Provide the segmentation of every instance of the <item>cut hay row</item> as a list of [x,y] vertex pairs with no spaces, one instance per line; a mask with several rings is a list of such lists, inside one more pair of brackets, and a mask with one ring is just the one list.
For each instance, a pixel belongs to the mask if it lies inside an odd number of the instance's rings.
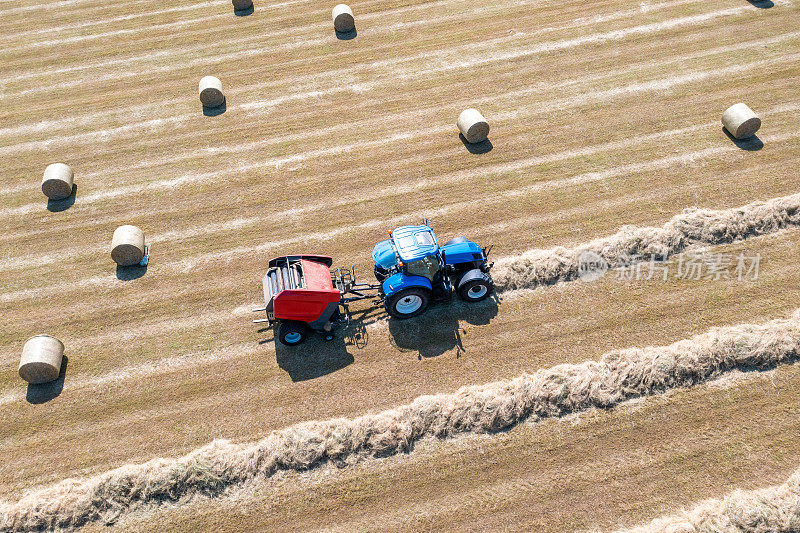
[[738,490],[720,499],[712,499],[702,502],[690,509],[657,519],[645,525],[619,531],[618,533],[702,533],[710,532],[719,533],[791,533],[800,531],[800,469],[797,469],[783,484],[750,491]]
[[[376,75],[395,81],[398,75],[415,79],[425,75],[438,75],[443,72],[468,68],[472,65],[502,62],[550,52],[623,40],[633,36],[654,34],[673,29],[701,25],[717,19],[744,13],[755,8],[748,5],[689,16],[678,17],[659,22],[635,26],[629,28],[595,33],[577,38],[549,41],[533,45],[524,43],[512,50],[499,53],[492,53],[498,46],[519,40],[526,35],[514,34],[493,39],[478,44],[460,45],[434,51],[419,52],[409,56],[402,56],[339,68],[264,82],[248,86],[250,90],[263,90],[286,85],[301,86],[335,82],[343,78],[368,73],[374,79]],[[50,85],[40,85],[20,91],[5,91],[0,98],[45,92],[71,87],[75,82],[71,81]],[[123,78],[142,75],[141,69],[91,77],[91,82],[119,81]],[[218,55],[212,58],[199,58],[183,64],[194,67],[203,66],[231,59]],[[174,64],[146,69],[149,74],[174,71]],[[267,48],[248,51],[248,57],[274,53],[275,47]],[[428,67],[416,63],[422,60]],[[539,32],[531,32],[531,37]],[[240,51],[235,57],[241,57]]]
[[[362,222],[323,231],[297,233],[290,237],[255,245],[246,245],[222,251],[208,252],[186,257],[175,261],[162,263],[162,268],[175,274],[184,274],[205,263],[228,261],[241,256],[265,253],[300,243],[323,242],[362,230],[368,230],[405,222],[415,218],[443,216],[466,209],[473,204],[472,199],[434,208],[428,208],[387,218],[374,218]],[[694,163],[699,160],[738,150],[735,146],[711,148],[647,162],[630,164],[598,172],[591,172],[556,180],[535,183],[517,188],[504,190],[484,198],[485,206],[492,202],[500,202],[548,189],[600,181],[640,172],[658,170],[680,164]],[[498,261],[496,280],[499,290],[510,290],[535,287],[545,283],[536,283],[542,276],[542,265],[560,264],[559,260],[580,249],[595,244],[591,243],[575,248],[557,248],[550,250],[532,250],[520,256]],[[113,275],[84,278],[81,282],[70,282],[0,294],[0,302],[6,303],[31,299],[56,292],[65,293],[93,286],[107,286],[117,282]],[[776,226],[770,230],[765,226],[762,232],[754,231],[749,237],[776,231],[785,227],[798,225],[794,215],[785,219],[781,227]],[[796,131],[779,136],[765,137],[765,142],[776,143],[795,138],[800,132]],[[554,280],[550,283],[577,278],[580,261],[576,257],[574,264],[564,266],[565,271],[575,268],[574,277]],[[786,201],[790,203],[797,201],[798,194],[771,200],[767,203]],[[459,172],[464,179],[472,173],[486,175],[485,169]],[[719,213],[711,210],[696,210],[695,213]],[[647,232],[656,228],[633,228],[639,231]],[[634,227],[621,230],[620,235]],[[620,239],[617,235],[606,239]]]
[[747,324],[713,329],[700,335],[667,346],[626,349],[610,352],[598,361],[560,365],[511,379],[478,386],[463,387],[455,393],[419,397],[407,405],[357,418],[304,422],[270,434],[258,442],[241,444],[219,440],[177,459],[156,459],[143,464],[127,465],[88,479],[69,479],[52,486],[30,492],[14,503],[7,503],[0,526],[11,531],[28,531],[46,528],[71,528],[97,521],[111,523],[125,513],[149,505],[183,501],[195,494],[217,496],[250,480],[266,480],[279,471],[304,471],[327,463],[344,467],[366,459],[410,452],[418,441],[427,437],[443,439],[471,433],[491,433],[507,429],[527,420],[533,422],[593,408],[611,408],[627,400],[661,393],[677,388],[694,386],[734,370],[764,370],[796,361],[800,355],[800,309],[789,318],[776,320],[761,325]]
[[800,225],[800,193],[725,210],[689,209],[675,216],[661,227],[647,227],[625,226],[618,233],[571,248],[562,247],[531,250],[518,257],[498,261],[495,280],[500,290],[530,289],[563,281],[576,280],[589,261],[602,260],[608,268],[622,267],[634,260],[662,260],[678,253],[693,245],[717,245],[775,232],[790,227]]

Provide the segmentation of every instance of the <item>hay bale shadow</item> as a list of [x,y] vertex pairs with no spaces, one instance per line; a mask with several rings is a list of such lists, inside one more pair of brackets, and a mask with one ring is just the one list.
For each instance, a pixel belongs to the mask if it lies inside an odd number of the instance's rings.
[[489,152],[493,149],[493,145],[489,139],[486,140],[479,143],[469,143],[463,135],[459,133],[459,138],[466,148],[471,154],[484,154]]
[[389,326],[392,342],[401,352],[417,352],[419,359],[436,357],[456,348],[457,356],[466,351],[463,341],[461,325],[462,320],[472,325],[488,325],[499,311],[499,301],[495,295],[477,303],[468,303],[457,299],[434,306],[421,315],[410,319],[401,320],[389,318]]
[[774,7],[774,2],[771,0],[748,0],[749,3],[755,7],[761,9],[768,9]]
[[203,106],[203,115],[209,117],[213,117],[218,116],[225,113],[227,109],[227,103],[225,99],[220,106],[209,107],[207,106]]
[[312,332],[302,344],[293,347],[285,346],[276,339],[275,344],[277,364],[282,370],[286,371],[293,382],[306,381],[324,376],[345,368],[354,362],[354,356],[347,351],[346,339],[342,337],[341,332],[331,341],[325,341],[319,333]]
[[129,281],[141,278],[146,274],[148,265],[140,266],[142,265],[124,266],[117,265],[116,274],[117,279],[121,281]]
[[59,212],[64,211],[70,208],[75,203],[77,192],[77,184],[73,184],[71,195],[66,198],[59,200],[48,200],[47,207],[48,211],[53,212]]
[[754,134],[753,136],[743,139],[737,139],[732,135],[723,127],[722,129],[726,136],[738,147],[743,150],[750,151],[756,151],[761,150],[764,146],[764,144],[758,136]]
[[238,17],[242,17],[247,16],[253,13],[254,13],[254,7],[252,4],[250,7],[245,9],[239,10],[234,9],[234,15]]
[[348,32],[341,32],[334,30],[338,40],[346,41],[355,39],[357,36],[357,29],[354,29]]
[[26,401],[31,404],[42,404],[52,400],[60,395],[63,389],[69,358],[63,355],[59,377],[55,380],[47,383],[39,384],[29,384],[26,393]]

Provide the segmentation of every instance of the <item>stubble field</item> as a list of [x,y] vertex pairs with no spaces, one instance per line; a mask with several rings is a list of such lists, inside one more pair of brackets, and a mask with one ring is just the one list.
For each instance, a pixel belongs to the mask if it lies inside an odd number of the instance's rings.
[[[420,395],[449,392],[566,363],[579,363],[615,349],[669,344],[719,326],[790,317],[800,297],[797,243],[800,227],[713,247],[713,254],[761,256],[758,279],[623,279],[613,270],[597,282],[565,282],[528,291],[505,291],[479,305],[438,306],[422,317],[401,323],[386,320],[383,310],[362,305],[355,324],[330,344],[314,338],[297,350],[274,346],[271,334],[250,323],[268,259],[296,251],[328,254],[370,280],[370,248],[391,228],[429,218],[441,241],[461,234],[494,247],[495,258],[511,258],[531,249],[578,245],[617,232],[622,225],[660,226],[688,207],[727,209],[798,192],[800,11],[791,0],[530,2],[526,1],[354,1],[358,35],[341,41],[332,31],[329,6],[303,0],[255,4],[254,13],[239,18],[226,0],[169,5],[149,0],[36,2],[0,0],[0,165],[5,189],[0,240],[0,501],[14,502],[30,489],[153,459],[181,455],[218,438],[246,443],[298,422],[360,415],[408,403]],[[525,529],[556,531],[636,525],[702,499],[783,482],[800,463],[799,367],[787,364],[765,374],[747,373],[624,406],[514,427],[505,433],[424,442],[406,454],[339,469],[328,467],[263,481],[229,496],[125,514],[116,525],[126,530],[257,529]],[[16,373],[24,339],[44,331],[65,341],[68,361],[63,384],[28,391]],[[151,245],[151,263],[141,277],[118,275],[109,256],[111,233],[121,223],[142,227]],[[77,187],[74,205],[50,211],[38,185],[45,166],[59,160],[74,167]],[[718,120],[725,107],[744,100],[764,119],[756,142],[733,143]],[[453,126],[460,110],[478,107],[491,123],[491,150],[471,154]],[[197,81],[207,73],[221,78],[228,98],[224,114],[205,116],[197,98]]]

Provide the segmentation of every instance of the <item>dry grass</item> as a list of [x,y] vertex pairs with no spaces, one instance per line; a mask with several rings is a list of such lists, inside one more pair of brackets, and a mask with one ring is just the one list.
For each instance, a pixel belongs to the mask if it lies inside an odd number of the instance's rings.
[[[556,286],[474,309],[442,309],[402,327],[381,322],[370,327],[367,347],[312,342],[299,352],[276,351],[237,309],[259,301],[259,279],[269,256],[300,249],[327,253],[368,273],[367,250],[391,226],[430,216],[441,238],[462,234],[495,245],[498,256],[512,256],[533,248],[571,247],[614,233],[623,225],[660,226],[687,207],[724,209],[797,193],[797,56],[800,52],[800,18],[793,2],[777,2],[769,10],[732,0],[716,3],[676,0],[638,5],[613,0],[566,3],[371,1],[351,5],[358,13],[358,38],[339,42],[331,32],[329,7],[299,0],[279,10],[257,5],[253,15],[235,18],[227,2],[165,6],[151,0],[118,2],[112,13],[94,0],[42,4],[0,1],[4,78],[0,90],[0,156],[5,188],[0,263],[4,325],[0,332],[0,399],[0,497],[14,501],[28,488],[160,456],[178,456],[218,437],[248,442],[296,422],[362,414],[472,383],[484,383],[628,346],[668,344],[714,326],[786,315],[800,297],[794,230],[719,248],[763,253],[763,275],[757,282],[615,282]],[[65,340],[69,361],[62,394],[43,404],[28,404],[15,367],[23,340],[44,330]],[[108,235],[124,222],[142,227],[153,244],[151,265],[140,279],[120,282],[107,255]],[[718,116],[731,102],[745,100],[763,117],[761,151],[742,150],[723,134]],[[61,160],[73,167],[78,190],[75,205],[61,212],[48,212],[38,185],[45,165]],[[492,123],[491,152],[471,155],[458,139],[452,118],[467,106],[478,106]],[[196,80],[210,72],[226,81],[227,112],[204,117],[196,96]],[[630,486],[644,486],[642,501],[663,506],[666,484],[646,485],[647,475],[676,479],[666,450],[663,465],[630,472]],[[683,480],[693,500],[720,495],[744,478],[728,470],[713,480],[700,475]],[[571,524],[561,509],[582,481],[576,475],[538,511],[553,530]],[[699,444],[704,457],[683,463],[690,473],[731,458],[711,444]],[[509,458],[491,479],[513,478],[523,459]],[[624,422],[619,422],[618,454],[636,451]],[[329,509],[345,513],[348,496],[333,484]],[[759,450],[774,449],[779,433],[751,434]],[[531,462],[567,460],[558,447],[528,457]],[[750,469],[753,486],[778,483],[771,473]],[[598,446],[576,434],[576,454],[595,454]],[[310,508],[302,523],[311,529],[327,522]],[[625,501],[615,498],[607,513],[625,515]],[[781,465],[800,462],[800,453],[789,447]],[[481,517],[466,512],[462,526],[475,529]],[[777,409],[770,419],[780,426],[792,417]],[[741,407],[731,403],[716,413],[723,417]],[[631,525],[660,513],[641,511]],[[508,526],[526,519],[508,511]],[[280,522],[275,508],[263,520]],[[752,384],[736,384],[745,398]],[[457,495],[443,483],[441,497]]]

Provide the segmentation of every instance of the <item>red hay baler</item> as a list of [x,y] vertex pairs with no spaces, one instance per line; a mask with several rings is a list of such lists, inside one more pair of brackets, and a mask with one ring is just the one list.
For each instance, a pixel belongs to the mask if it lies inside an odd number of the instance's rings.
[[324,333],[326,341],[333,339],[333,326],[347,316],[347,303],[371,297],[358,291],[378,288],[370,285],[355,283],[352,269],[337,269],[334,273],[330,270],[333,261],[331,257],[316,255],[293,255],[275,258],[270,261],[268,270],[263,279],[263,287],[265,307],[252,310],[256,312],[266,311],[267,318],[253,321],[259,323],[275,324],[276,336],[281,343],[291,346],[301,343],[312,329]]

